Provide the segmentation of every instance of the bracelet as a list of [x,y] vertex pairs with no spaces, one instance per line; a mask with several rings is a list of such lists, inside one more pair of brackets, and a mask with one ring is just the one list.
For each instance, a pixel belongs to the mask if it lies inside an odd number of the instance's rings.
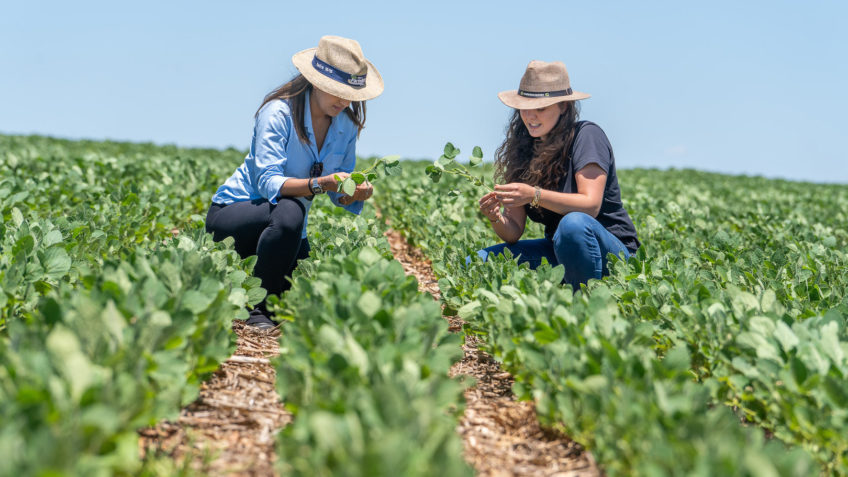
[[539,186],[535,186],[535,190],[534,197],[532,200],[529,205],[534,208],[539,208],[540,206],[541,194],[541,190]]

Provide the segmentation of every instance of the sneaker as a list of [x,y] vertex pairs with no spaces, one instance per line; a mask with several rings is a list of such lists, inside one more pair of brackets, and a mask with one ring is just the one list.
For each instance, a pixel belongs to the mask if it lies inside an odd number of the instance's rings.
[[246,320],[246,324],[255,328],[263,331],[270,330],[274,329],[278,323],[272,320],[263,314],[256,311],[258,310],[253,310],[250,315],[250,317]]

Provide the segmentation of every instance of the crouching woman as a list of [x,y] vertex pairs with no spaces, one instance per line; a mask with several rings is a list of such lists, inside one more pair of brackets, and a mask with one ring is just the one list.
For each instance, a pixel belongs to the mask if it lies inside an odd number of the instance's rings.
[[[490,254],[500,254],[507,248],[521,262],[536,268],[543,257],[553,265],[564,264],[566,282],[576,290],[591,278],[600,278],[607,274],[607,255],[611,253],[626,259],[640,246],[634,225],[622,204],[612,148],[600,126],[588,121],[578,121],[578,102],[590,95],[572,90],[564,63],[531,61],[521,79],[519,89],[499,93],[500,101],[515,109],[504,141],[496,153],[495,178],[500,184],[479,200],[480,211],[488,218],[496,234],[506,242],[477,252],[485,261]],[[528,219],[544,224],[545,239],[521,240]]]
[[[269,295],[277,295],[290,287],[288,280],[298,261],[308,256],[310,248],[306,233],[307,218],[312,198],[327,191],[333,203],[357,215],[374,191],[369,183],[360,184],[352,196],[337,192],[335,175],[345,179],[354,168],[356,139],[365,122],[365,101],[378,96],[383,90],[383,81],[374,66],[366,60],[357,41],[325,35],[316,47],[296,53],[292,59],[300,74],[266,96],[256,115],[250,150],[243,162],[214,195],[206,219],[206,229],[218,241],[230,236],[235,239],[235,250],[243,257],[257,255],[254,272]],[[272,329],[277,324],[270,315],[263,300],[250,314],[247,324],[260,329]]]

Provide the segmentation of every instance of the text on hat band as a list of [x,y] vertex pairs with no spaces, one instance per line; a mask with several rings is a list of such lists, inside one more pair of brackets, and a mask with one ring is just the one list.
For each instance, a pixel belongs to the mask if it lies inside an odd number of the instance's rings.
[[366,75],[354,75],[341,71],[325,62],[319,59],[315,56],[313,59],[312,64],[315,69],[326,76],[338,82],[358,88],[364,87],[366,83]]
[[518,89],[518,94],[521,96],[533,98],[553,97],[560,96],[567,96],[572,94],[573,92],[571,88],[568,88],[564,90],[553,91],[549,92],[532,92]]

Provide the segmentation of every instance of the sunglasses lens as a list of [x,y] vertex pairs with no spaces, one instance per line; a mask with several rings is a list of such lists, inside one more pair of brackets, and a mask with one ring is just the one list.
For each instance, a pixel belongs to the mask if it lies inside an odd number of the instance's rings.
[[319,177],[323,171],[323,163],[314,163],[312,166],[310,173],[310,177]]

